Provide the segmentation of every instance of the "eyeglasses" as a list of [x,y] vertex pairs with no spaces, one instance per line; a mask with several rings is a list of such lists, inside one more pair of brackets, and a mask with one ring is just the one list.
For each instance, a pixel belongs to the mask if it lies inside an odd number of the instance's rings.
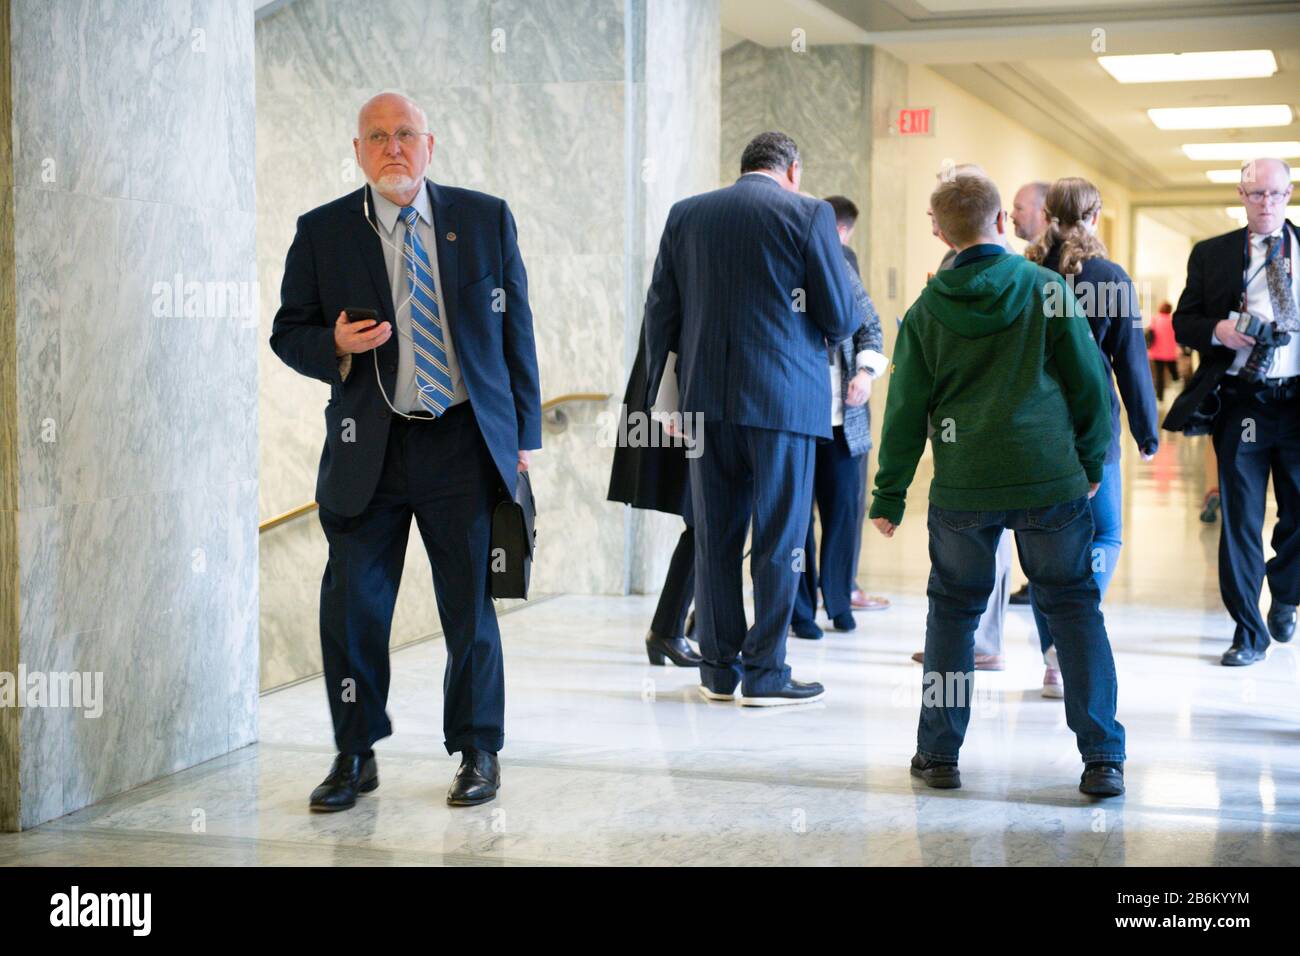
[[1245,191],[1244,195],[1247,200],[1254,204],[1259,205],[1278,202],[1284,200],[1289,196],[1291,189],[1281,191],[1267,191],[1259,190]]
[[392,138],[396,137],[399,145],[404,149],[411,148],[424,136],[429,134],[406,128],[401,128],[393,134],[380,130],[374,130],[366,135],[365,141],[369,147],[376,149],[383,149],[387,148]]

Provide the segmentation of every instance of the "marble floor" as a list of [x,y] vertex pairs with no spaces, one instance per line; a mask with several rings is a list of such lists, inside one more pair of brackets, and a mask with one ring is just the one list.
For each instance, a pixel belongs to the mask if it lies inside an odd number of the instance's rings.
[[1080,764],[1060,703],[1040,697],[1041,668],[1026,610],[1014,608],[1006,637],[1007,671],[977,675],[977,700],[962,760],[963,790],[931,791],[910,778],[921,669],[907,655],[922,645],[926,565],[924,522],[906,521],[893,541],[870,537],[864,549],[863,579],[895,601],[889,611],[859,615],[858,631],[789,645],[795,676],[826,683],[826,700],[803,708],[749,709],[701,700],[692,671],[648,666],[640,644],[655,597],[552,596],[501,618],[507,658],[508,716],[501,796],[482,808],[451,809],[442,800],[456,762],[442,751],[439,696],[444,646],[435,639],[396,652],[390,709],[396,733],[377,747],[383,786],[348,813],[309,814],[306,795],[328,768],[332,753],[324,693],[318,679],[261,698],[261,743],[152,783],[22,834],[0,834],[0,864],[298,864],[307,865],[450,864],[1135,865],[1300,865],[1300,686],[1296,648],[1277,645],[1265,662],[1247,669],[1225,669],[1215,662],[1231,636],[1230,619],[1218,608],[1214,569],[1217,527],[1198,523],[1200,447],[1172,440],[1154,462],[1127,464],[1125,556],[1105,609],[1120,676],[1120,714],[1130,740],[1126,797],[1096,804],[1076,791]]

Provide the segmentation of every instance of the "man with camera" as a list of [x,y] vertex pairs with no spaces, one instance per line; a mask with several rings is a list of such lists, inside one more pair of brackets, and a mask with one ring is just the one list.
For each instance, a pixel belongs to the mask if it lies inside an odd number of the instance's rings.
[[[1259,159],[1244,164],[1238,191],[1246,210],[1248,227],[1197,243],[1189,257],[1187,282],[1172,320],[1178,342],[1198,349],[1203,366],[1172,409],[1164,427],[1195,433],[1196,423],[1208,421],[1218,459],[1223,521],[1219,549],[1219,576],[1222,598],[1236,625],[1233,643],[1221,659],[1224,666],[1244,666],[1262,660],[1271,641],[1288,642],[1294,634],[1300,593],[1300,310],[1297,306],[1297,266],[1300,250],[1296,227],[1285,218],[1292,189],[1289,165],[1279,159]],[[1271,540],[1274,556],[1265,562],[1262,535],[1270,472],[1279,516]],[[1266,623],[1259,610],[1261,584],[1266,576],[1272,598]]]

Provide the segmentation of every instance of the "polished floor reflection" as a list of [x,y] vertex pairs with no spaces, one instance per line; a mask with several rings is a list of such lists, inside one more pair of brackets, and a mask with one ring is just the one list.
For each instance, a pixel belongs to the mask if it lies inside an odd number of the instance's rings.
[[892,610],[858,616],[858,631],[790,644],[795,674],[827,684],[826,701],[803,708],[751,710],[701,700],[692,671],[649,667],[639,645],[655,598],[557,596],[501,618],[507,650],[508,716],[501,797],[482,808],[450,809],[442,798],[456,763],[442,751],[439,723],[443,646],[435,640],[396,653],[391,704],[396,734],[378,747],[382,787],[348,813],[320,816],[307,812],[307,795],[333,756],[323,689],[317,679],[261,698],[261,743],[19,835],[0,835],[0,864],[580,864],[1300,865],[1300,701],[1296,648],[1276,645],[1265,662],[1244,670],[1216,664],[1232,630],[1218,603],[1214,561],[1218,529],[1196,520],[1202,490],[1200,444],[1174,440],[1153,463],[1126,464],[1126,550],[1105,608],[1120,675],[1120,714],[1129,736],[1128,794],[1099,804],[1076,792],[1080,763],[1059,702],[1038,695],[1042,670],[1025,610],[1014,610],[1007,637],[1008,670],[980,674],[959,791],[929,791],[907,775],[913,749],[921,672],[907,657],[922,644],[927,564],[923,522],[913,513],[892,542],[868,538],[862,568],[870,589],[894,597]]

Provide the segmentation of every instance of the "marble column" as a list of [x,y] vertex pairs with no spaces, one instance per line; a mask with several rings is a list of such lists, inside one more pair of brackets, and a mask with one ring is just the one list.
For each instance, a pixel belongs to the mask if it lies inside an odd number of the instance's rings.
[[93,0],[0,2],[0,277],[0,635],[0,828],[25,828],[244,745],[257,736],[257,331],[254,243],[253,0],[133,0],[109,5]]

